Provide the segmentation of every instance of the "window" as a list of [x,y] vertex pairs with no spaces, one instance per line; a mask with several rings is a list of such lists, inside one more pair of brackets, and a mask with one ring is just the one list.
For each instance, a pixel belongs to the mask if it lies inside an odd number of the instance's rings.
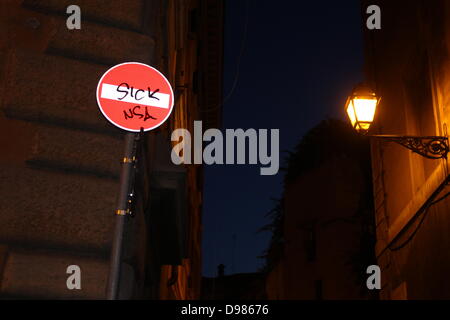
[[318,300],[323,300],[323,285],[322,280],[316,280],[315,283],[315,299]]
[[308,262],[315,262],[316,260],[316,249],[317,245],[316,240],[316,226],[314,222],[307,230],[307,241],[306,245],[307,259]]
[[192,33],[196,33],[198,29],[198,13],[196,8],[195,8],[191,10],[189,16],[189,31]]

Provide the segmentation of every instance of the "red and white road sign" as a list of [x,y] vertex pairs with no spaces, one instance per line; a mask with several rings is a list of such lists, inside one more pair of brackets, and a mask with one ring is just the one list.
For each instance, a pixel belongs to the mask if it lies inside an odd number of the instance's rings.
[[103,75],[98,84],[96,93],[98,106],[103,114],[111,123],[120,128],[129,131],[138,132],[142,129],[148,131],[156,128],[166,121],[172,112],[174,101],[174,96],[172,88],[169,82],[164,75],[154,68],[145,64],[133,62],[119,64],[111,68]]

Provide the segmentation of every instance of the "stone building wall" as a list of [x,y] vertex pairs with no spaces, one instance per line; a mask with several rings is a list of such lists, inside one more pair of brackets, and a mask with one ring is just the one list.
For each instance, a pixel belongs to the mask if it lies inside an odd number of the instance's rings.
[[[155,154],[170,151],[170,132],[174,127],[189,126],[193,118],[201,119],[204,114],[199,100],[204,98],[193,90],[194,81],[205,82],[204,78],[194,79],[200,70],[197,63],[201,57],[196,51],[199,42],[191,40],[201,33],[197,30],[188,31],[190,20],[198,16],[200,26],[208,31],[206,8],[221,16],[221,2],[214,1],[144,0],[111,1],[7,0],[0,3],[0,143],[2,154],[0,161],[0,293],[1,297],[36,298],[104,298],[109,265],[109,253],[113,232],[114,215],[124,134],[104,119],[96,104],[95,89],[102,74],[114,64],[129,61],[147,63],[160,69],[171,82],[178,100],[171,121],[146,137],[148,176],[147,184],[153,184],[152,176],[161,169],[155,166]],[[158,265],[152,258],[152,235],[144,203],[139,204],[141,212],[127,224],[127,237],[120,298],[196,298],[200,291],[201,167],[182,168],[185,173],[185,199],[187,222],[180,226],[188,237],[182,239],[187,248],[179,265],[171,266]],[[82,290],[67,290],[66,285],[66,267],[73,264],[79,265],[82,271]],[[66,26],[66,7],[76,3],[82,11],[82,30],[68,30]],[[175,282],[180,284],[176,294],[161,291],[159,282],[165,286],[168,279],[165,269],[179,268]],[[207,90],[220,96],[220,73],[208,75],[219,82],[216,87],[207,86]],[[220,38],[214,55],[221,65]],[[213,27],[220,31],[222,20],[218,19]],[[218,124],[220,111],[216,110],[214,118]],[[204,8],[193,15],[194,8]],[[161,149],[158,139],[166,146]],[[177,36],[177,47],[172,41]],[[145,194],[146,202],[152,195]]]
[[[372,144],[372,158],[377,238],[376,254],[382,273],[381,299],[448,299],[450,295],[450,278],[446,275],[450,265],[449,245],[450,211],[449,198],[433,203],[448,193],[448,159],[429,160],[398,145],[374,140]],[[365,30],[366,76],[382,99],[375,118],[373,133],[424,136],[446,136],[449,117],[449,83],[450,7],[448,1],[378,1],[382,14],[382,30]],[[363,9],[372,3],[362,1]]]

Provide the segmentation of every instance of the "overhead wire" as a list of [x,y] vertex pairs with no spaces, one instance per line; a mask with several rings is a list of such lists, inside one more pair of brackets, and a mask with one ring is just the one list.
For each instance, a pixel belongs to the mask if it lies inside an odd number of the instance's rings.
[[389,246],[390,251],[396,251],[400,250],[406,246],[407,244],[411,242],[421,227],[423,223],[429,212],[429,209],[434,205],[446,199],[450,194],[448,191],[445,195],[429,203],[424,209],[422,214],[422,218],[416,228],[406,240],[401,244],[396,247],[392,248]]
[[215,110],[223,106],[230,99],[234,92],[237,86],[240,75],[241,65],[242,59],[245,51],[248,35],[249,20],[250,6],[250,0],[247,0],[247,3],[245,15],[245,19],[240,51],[238,57],[236,66],[236,70],[232,86],[229,92],[218,105],[210,108],[206,108],[205,111],[210,111]]

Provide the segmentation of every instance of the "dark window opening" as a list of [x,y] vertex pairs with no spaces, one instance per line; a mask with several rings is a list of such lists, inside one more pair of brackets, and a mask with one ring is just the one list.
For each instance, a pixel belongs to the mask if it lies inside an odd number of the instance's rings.
[[316,300],[323,300],[323,285],[322,280],[316,280],[315,283],[315,288]]
[[198,94],[199,76],[197,71],[194,71],[193,75],[192,78],[193,76],[193,80],[192,89],[194,94]]
[[307,254],[307,258],[308,262],[312,262],[316,261],[317,252],[316,229],[315,225],[312,225],[311,227],[307,229],[307,244],[306,248]]
[[196,33],[198,29],[198,10],[195,8],[191,10],[189,16],[189,31],[192,33]]

